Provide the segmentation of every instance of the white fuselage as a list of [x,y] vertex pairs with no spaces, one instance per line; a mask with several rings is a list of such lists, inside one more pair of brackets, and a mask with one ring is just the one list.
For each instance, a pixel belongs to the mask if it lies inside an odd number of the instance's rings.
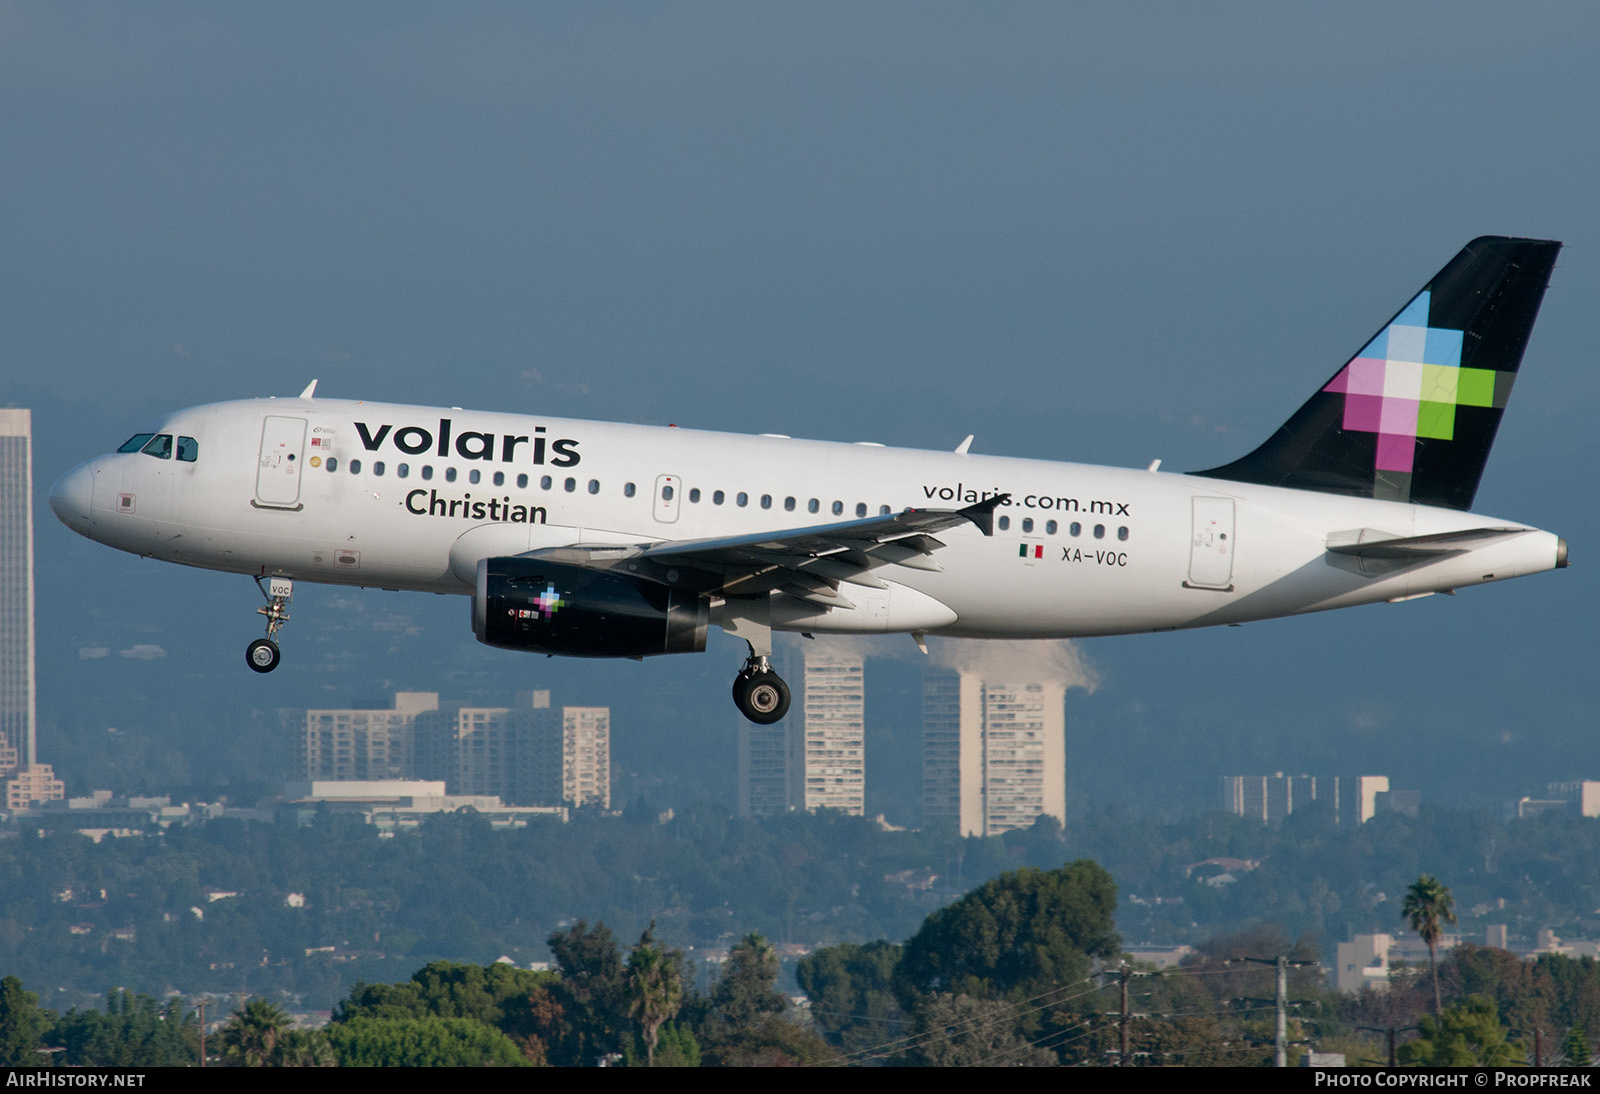
[[1535,529],[1399,568],[1366,567],[1328,552],[1329,538],[1368,532],[1402,538],[1514,524],[1465,512],[1141,470],[447,409],[302,398],[222,403],[177,412],[146,428],[152,434],[194,439],[191,460],[130,451],[95,458],[63,476],[52,493],[52,506],[68,525],[89,538],[140,555],[205,568],[318,582],[471,595],[477,560],[572,544],[634,545],[790,530],[909,509],[957,509],[998,493],[1010,494],[989,537],[971,525],[941,531],[934,569],[890,564],[874,571],[888,591],[847,585],[854,607],[804,606],[772,618],[776,628],[817,632],[920,631],[970,637],[1061,638],[1225,624],[1427,594],[1556,568],[1565,549],[1555,535]]

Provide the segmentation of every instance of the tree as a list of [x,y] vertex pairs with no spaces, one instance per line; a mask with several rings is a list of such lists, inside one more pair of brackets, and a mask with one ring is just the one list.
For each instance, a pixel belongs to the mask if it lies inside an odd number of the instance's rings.
[[678,1013],[683,1002],[684,988],[680,951],[666,950],[656,944],[653,936],[654,924],[653,920],[630,953],[627,970],[629,1013],[637,1022],[646,1047],[646,1065],[653,1068],[660,1027]]
[[37,1052],[40,1036],[48,1020],[48,1015],[38,1009],[38,996],[25,990],[21,981],[14,976],[6,976],[0,983],[0,1066],[36,1066],[42,1061]]
[[730,952],[729,959],[712,994],[713,1006],[727,1016],[733,1017],[783,1013],[789,1002],[774,988],[780,970],[777,953],[771,942],[757,932],[745,936]]
[[549,988],[564,1020],[559,1037],[548,1042],[549,1062],[558,1066],[593,1066],[602,1058],[622,1050],[620,1034],[627,1024],[627,989],[622,960],[613,934],[602,921],[591,929],[583,919],[568,930],[552,934],[546,941],[560,969],[560,979]]
[[1402,908],[1402,914],[1412,928],[1422,939],[1428,948],[1435,1001],[1435,1017],[1441,1016],[1442,1006],[1436,962],[1436,948],[1444,923],[1454,924],[1457,920],[1453,907],[1453,897],[1449,889],[1431,875],[1422,875],[1407,891]]
[[1589,1045],[1583,1027],[1575,1024],[1570,1030],[1564,1046],[1567,1067],[1592,1067],[1592,1060]]
[[939,993],[922,1000],[902,1062],[910,1066],[927,1067],[997,1067],[1052,1066],[1059,1062],[1051,1051],[1037,1047],[1019,1034],[1017,1008],[1011,1004],[997,1000]]
[[340,1066],[478,1067],[483,1066],[529,1066],[529,1062],[515,1043],[499,1031],[473,1019],[428,1017],[396,1019],[355,1018],[329,1027],[329,1037]]
[[1411,1066],[1486,1066],[1501,1067],[1522,1064],[1527,1058],[1521,1044],[1507,1041],[1492,1001],[1482,996],[1473,996],[1465,1002],[1445,1010],[1439,1018],[1424,1016],[1419,1020],[1420,1032],[1418,1038],[1401,1046],[1397,1052],[1400,1063]]
[[278,1065],[278,1047],[283,1043],[293,1024],[290,1016],[266,1000],[253,999],[231,1017],[220,1031],[223,1061],[234,1066],[259,1067]]
[[152,997],[117,989],[108,994],[105,1011],[74,1009],[57,1019],[48,1035],[48,1043],[64,1050],[53,1060],[54,1065],[113,1067],[168,1067],[193,1065],[198,1058],[199,1028],[197,1017],[176,996],[163,1005]]
[[1027,868],[1000,875],[950,906],[932,913],[906,945],[898,973],[902,1006],[913,1010],[916,995],[936,992],[992,998],[1016,992],[1032,994],[1085,979],[1091,957],[1113,957],[1121,943],[1113,928],[1117,889],[1108,872],[1086,858],[1049,871]]
[[749,934],[735,946],[709,999],[696,1008],[698,1021],[695,1032],[707,1063],[713,1066],[790,1066],[831,1062],[836,1058],[818,1033],[788,1018],[789,1002],[775,987],[779,971],[778,955],[770,942],[759,934]]
[[796,979],[809,998],[811,1018],[832,1044],[847,1051],[868,1048],[900,1036],[900,1024],[905,1018],[893,991],[894,977],[901,955],[901,946],[881,940],[862,945],[844,944],[820,949],[799,961],[796,970]]

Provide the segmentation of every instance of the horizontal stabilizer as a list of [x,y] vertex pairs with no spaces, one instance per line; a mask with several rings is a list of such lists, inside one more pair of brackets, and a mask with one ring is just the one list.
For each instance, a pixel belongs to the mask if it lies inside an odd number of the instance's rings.
[[1365,559],[1405,561],[1422,561],[1432,557],[1472,550],[1492,542],[1528,533],[1533,529],[1517,527],[1492,527],[1408,537],[1398,537],[1376,529],[1364,528],[1351,531],[1330,533],[1326,542],[1327,551],[1334,554]]

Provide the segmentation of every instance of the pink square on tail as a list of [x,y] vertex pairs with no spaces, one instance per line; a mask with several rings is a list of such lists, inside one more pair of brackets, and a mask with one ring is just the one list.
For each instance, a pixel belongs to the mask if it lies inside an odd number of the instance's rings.
[[1399,436],[1387,434],[1379,434],[1377,438],[1377,448],[1375,465],[1377,469],[1408,473],[1413,470],[1416,439],[1412,436]]
[[1377,433],[1380,427],[1384,401],[1381,397],[1351,394],[1346,396],[1343,420],[1343,428],[1347,430]]

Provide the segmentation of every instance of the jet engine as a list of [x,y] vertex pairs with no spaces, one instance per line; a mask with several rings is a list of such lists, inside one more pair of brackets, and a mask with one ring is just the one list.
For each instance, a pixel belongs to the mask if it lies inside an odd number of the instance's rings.
[[524,557],[493,557],[478,561],[472,613],[475,636],[486,644],[502,648],[575,656],[635,658],[659,654],[701,652],[705,647],[710,605],[705,597],[646,579]]

